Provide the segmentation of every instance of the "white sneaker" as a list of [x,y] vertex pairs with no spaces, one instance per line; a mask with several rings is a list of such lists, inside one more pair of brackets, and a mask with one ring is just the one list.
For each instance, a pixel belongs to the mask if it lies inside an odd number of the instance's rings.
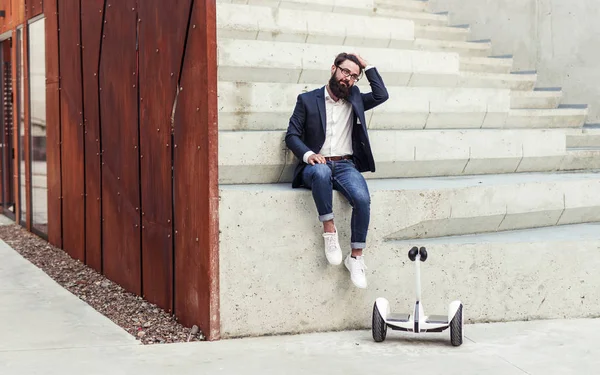
[[344,263],[346,267],[350,272],[351,276],[351,280],[356,287],[363,289],[367,288],[367,283],[365,269],[366,271],[367,267],[364,262],[364,256],[357,256],[356,259],[351,257],[350,253],[346,258]]
[[323,233],[324,240],[325,244],[325,254],[328,261],[331,265],[337,265],[341,264],[342,260],[342,252],[338,240],[338,234],[336,228],[334,233]]

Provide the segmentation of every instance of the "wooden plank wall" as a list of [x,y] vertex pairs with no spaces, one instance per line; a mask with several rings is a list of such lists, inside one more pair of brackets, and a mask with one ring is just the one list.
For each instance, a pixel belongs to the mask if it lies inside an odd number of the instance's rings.
[[139,8],[140,116],[140,150],[143,156],[141,160],[142,224],[142,250],[144,295],[150,301],[166,307],[172,311],[173,297],[173,214],[172,200],[167,198],[172,196],[172,153],[173,149],[171,115],[176,102],[190,9],[191,0],[182,0],[171,2],[140,2]]
[[48,240],[52,245],[62,248],[62,214],[61,157],[61,130],[60,97],[59,44],[57,0],[45,0],[44,5],[45,24],[46,70],[46,114],[47,130],[46,137],[47,151],[48,220]]
[[22,112],[24,117],[22,125],[24,127],[23,132],[23,137],[24,171],[20,171],[22,179],[24,174],[25,197],[21,196],[21,199],[25,199],[25,221],[27,230],[31,230],[32,226],[32,218],[31,214],[32,210],[31,171],[31,116],[29,103],[31,103],[30,96],[29,73],[29,29],[24,26],[22,36],[22,52],[23,106]]
[[19,85],[20,78],[18,72],[18,64],[19,64],[17,51],[21,48],[21,43],[18,39],[17,34],[15,29],[12,40],[11,56],[12,64],[13,105],[13,144],[14,150],[13,159],[13,180],[15,207],[15,221],[20,223],[21,213],[21,198],[19,192],[20,192],[19,173],[20,164],[19,159],[19,122],[20,112],[18,95],[16,95]]
[[[25,0],[0,0],[0,4],[5,11],[5,17],[0,19],[0,33],[4,33],[12,30],[15,31],[16,27],[23,24],[25,20]],[[31,0],[34,1],[41,1],[39,0]]]
[[105,274],[128,290],[137,294],[141,293],[141,230],[139,158],[137,63],[137,19],[136,0],[108,0],[106,6],[100,66],[100,111],[102,122],[102,197],[103,269]]
[[82,48],[82,73],[85,139],[84,143],[85,153],[84,157],[85,163],[85,247],[86,264],[102,273],[102,190],[101,167],[102,160],[101,153],[101,142],[99,100],[99,71],[105,2],[104,0],[89,0],[81,2],[81,23],[86,26],[81,28]]
[[[218,232],[216,6],[215,0],[35,0],[26,3],[9,0],[12,4],[11,15],[0,27],[14,26],[19,14],[30,18],[43,10],[46,20],[48,203],[48,240],[129,290],[174,313],[185,326],[198,325],[208,340],[219,339]],[[19,185],[16,174],[12,184]],[[16,67],[12,69],[16,83]]]
[[62,197],[63,245],[63,249],[74,258],[85,262],[85,257],[84,174],[83,100],[82,96],[80,32],[80,1],[66,0],[58,0],[59,18],[59,53],[61,94],[60,99],[61,125],[61,156],[62,164],[61,175]]
[[174,173],[175,237],[175,311],[179,313],[181,321],[185,323],[196,321],[197,305],[205,306],[211,314],[201,314],[199,326],[204,328],[205,335],[215,338],[219,336],[219,324],[218,301],[219,296],[218,271],[218,169],[217,85],[215,1],[194,1],[181,78],[181,89],[175,114],[174,149]]
[[43,6],[44,8],[43,0],[26,0],[25,5],[25,11],[27,19],[29,19],[37,16],[43,13]]

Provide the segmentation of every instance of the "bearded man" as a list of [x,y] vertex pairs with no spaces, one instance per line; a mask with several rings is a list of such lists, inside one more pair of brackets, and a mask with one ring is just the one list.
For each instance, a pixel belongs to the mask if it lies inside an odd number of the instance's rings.
[[[290,119],[285,139],[287,147],[293,152],[300,161],[294,171],[292,188],[310,188],[317,209],[319,221],[323,223],[324,252],[329,264],[340,265],[343,257],[334,220],[333,205],[333,190],[340,191],[352,206],[351,229],[351,249],[344,261],[354,285],[359,288],[367,288],[364,254],[370,218],[370,195],[367,184],[361,172],[376,171],[366,126],[365,112],[385,102],[388,98],[388,93],[381,77],[375,67],[368,65],[366,61],[357,54],[340,53],[335,59],[331,69],[331,76],[327,85],[316,90],[298,95],[294,111]],[[362,78],[363,70],[371,88],[371,93],[362,93],[355,84]]]

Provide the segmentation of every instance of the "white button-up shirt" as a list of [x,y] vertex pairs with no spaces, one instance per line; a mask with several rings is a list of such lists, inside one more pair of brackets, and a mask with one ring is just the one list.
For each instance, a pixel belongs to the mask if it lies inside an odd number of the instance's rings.
[[324,156],[339,156],[350,155],[353,153],[352,142],[352,120],[351,116],[353,111],[351,103],[343,99],[339,99],[336,103],[331,96],[325,87],[325,97],[326,117],[327,121],[326,128],[326,136],[325,141],[319,153]]
[[[334,156],[353,155],[352,139],[353,121],[352,117],[353,111],[351,103],[345,99],[340,99],[336,102],[332,99],[326,87],[324,87],[326,116],[326,136],[325,141],[319,153],[325,157]],[[308,158],[315,153],[309,149],[303,156],[303,161],[308,164]],[[368,66],[365,70],[372,68],[374,66]]]

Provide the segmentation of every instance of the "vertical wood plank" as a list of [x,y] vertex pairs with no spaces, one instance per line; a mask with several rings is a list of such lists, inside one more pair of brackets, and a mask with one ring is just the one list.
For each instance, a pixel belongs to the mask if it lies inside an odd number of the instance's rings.
[[218,181],[217,72],[216,49],[216,0],[194,0],[182,73],[181,84],[175,118],[174,173],[175,237],[175,313],[184,325],[198,324],[209,341],[220,339],[219,304],[218,211]]
[[103,269],[106,276],[118,283],[131,293],[141,294],[141,251],[139,174],[138,104],[136,39],[137,35],[137,12],[135,0],[109,0],[106,7],[100,71],[100,102],[102,149],[102,201]]
[[43,1],[41,0],[26,0],[26,8],[25,12],[26,16],[26,19],[30,19],[39,15],[43,13]]
[[24,0],[25,8],[25,19],[29,19],[34,16],[33,15],[34,3],[32,0]]
[[59,18],[59,42],[61,94],[60,99],[61,108],[62,174],[63,236],[63,249],[72,257],[85,263],[85,231],[84,170],[84,136],[83,131],[81,73],[80,26],[80,5],[78,0],[58,0]]
[[29,29],[28,25],[24,25],[23,30],[23,54],[22,58],[23,80],[23,91],[24,119],[23,123],[24,129],[24,138],[23,142],[24,150],[24,160],[25,166],[24,170],[25,180],[25,194],[26,210],[25,215],[26,227],[29,232],[32,228],[32,202],[31,169],[31,112],[29,69]]
[[85,203],[86,261],[87,265],[98,271],[102,272],[101,211],[102,198],[101,193],[101,159],[99,98],[98,93],[99,87],[98,83],[99,63],[105,0],[81,0],[82,39],[83,93],[84,108],[85,150]]
[[173,281],[172,192],[172,163],[171,118],[177,92],[177,88],[190,10],[191,0],[175,0],[168,2],[157,0],[148,0],[139,2],[139,54],[140,100],[140,152],[144,157],[140,159],[142,206],[142,249],[144,298],[170,311],[173,307]]
[[48,242],[57,247],[62,248],[62,216],[61,193],[61,152],[60,135],[61,131],[60,112],[59,66],[58,29],[57,0],[45,0],[44,4],[45,22],[46,56],[46,95],[47,153],[48,219]]
[[19,139],[19,123],[20,111],[18,103],[19,103],[19,93],[20,87],[19,82],[18,67],[19,63],[17,59],[18,54],[17,52],[21,47],[21,42],[18,37],[16,29],[13,30],[12,45],[12,71],[13,93],[13,104],[14,108],[13,115],[13,183],[15,194],[15,221],[19,224],[21,213],[21,202],[19,178],[20,171],[19,152],[20,154]]

